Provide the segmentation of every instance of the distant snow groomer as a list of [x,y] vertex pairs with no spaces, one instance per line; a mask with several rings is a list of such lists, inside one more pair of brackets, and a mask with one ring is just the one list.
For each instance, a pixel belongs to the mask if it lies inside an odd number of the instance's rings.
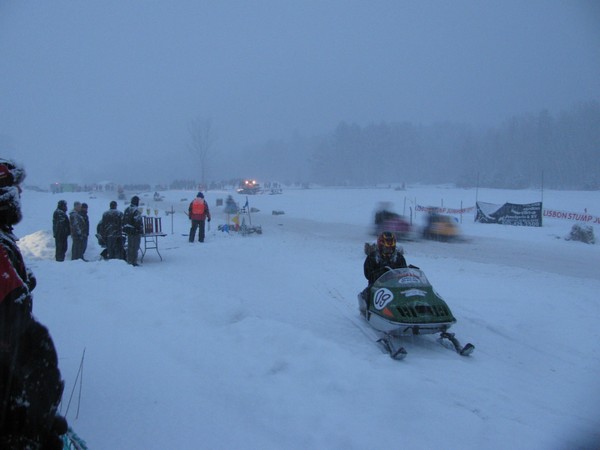
[[211,217],[208,205],[204,198],[204,194],[202,192],[198,192],[197,197],[189,204],[189,217],[191,221],[191,227],[189,235],[189,242],[194,242],[196,231],[198,229],[198,242],[204,242],[205,236],[205,219],[209,222],[211,221]]

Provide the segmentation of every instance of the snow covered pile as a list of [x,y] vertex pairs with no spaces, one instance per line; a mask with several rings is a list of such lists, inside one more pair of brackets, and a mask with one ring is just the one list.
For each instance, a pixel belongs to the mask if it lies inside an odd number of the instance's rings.
[[25,259],[42,259],[46,260],[50,259],[54,259],[55,249],[54,240],[51,232],[47,230],[40,230],[25,236],[19,239],[18,244]]
[[566,239],[571,240],[578,241],[590,244],[594,244],[595,240],[594,231],[592,226],[588,224],[574,224],[572,227],[570,232]]

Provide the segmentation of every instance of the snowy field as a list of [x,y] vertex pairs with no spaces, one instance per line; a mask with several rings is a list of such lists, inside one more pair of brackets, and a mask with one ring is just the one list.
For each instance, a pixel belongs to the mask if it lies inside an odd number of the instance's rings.
[[[93,450],[136,449],[531,449],[547,450],[600,448],[600,246],[564,240],[575,221],[545,218],[541,229],[473,223],[473,213],[462,216],[462,243],[402,242],[407,261],[422,268],[459,320],[452,330],[463,343],[472,342],[477,348],[471,357],[462,357],[439,344],[433,335],[405,339],[407,359],[394,362],[358,328],[357,294],[366,284],[362,272],[364,242],[372,240],[369,227],[378,201],[392,201],[397,212],[408,214],[416,206],[472,207],[476,200],[492,203],[528,203],[540,201],[541,191],[460,190],[449,187],[409,187],[404,191],[388,189],[330,189],[284,190],[283,194],[250,196],[252,225],[260,225],[264,233],[245,236],[217,231],[226,218],[216,201],[230,194],[242,205],[247,197],[230,192],[206,192],[213,219],[204,244],[186,242],[190,224],[183,212],[196,192],[168,191],[163,202],[152,202],[152,193],[139,193],[146,207],[158,210],[167,236],[159,241],[163,261],[150,249],[140,267],[127,266],[123,261],[99,261],[100,248],[92,235],[84,261],[55,262],[50,219],[59,199],[88,202],[93,230],[112,198],[109,194],[22,192],[23,221],[15,228],[26,260],[39,280],[34,295],[34,315],[49,328],[56,343],[66,387],[61,411]],[[544,208],[600,216],[600,192],[543,192]],[[82,382],[75,383],[85,349]],[[176,214],[164,215],[172,206]],[[421,212],[414,219],[422,224]]]

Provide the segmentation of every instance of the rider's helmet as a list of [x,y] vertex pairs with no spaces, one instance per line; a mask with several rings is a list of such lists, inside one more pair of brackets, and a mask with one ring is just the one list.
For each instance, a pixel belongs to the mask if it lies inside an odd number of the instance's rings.
[[396,238],[394,234],[388,231],[385,231],[379,235],[377,242],[377,246],[379,251],[381,255],[385,257],[389,257],[393,255],[396,250]]

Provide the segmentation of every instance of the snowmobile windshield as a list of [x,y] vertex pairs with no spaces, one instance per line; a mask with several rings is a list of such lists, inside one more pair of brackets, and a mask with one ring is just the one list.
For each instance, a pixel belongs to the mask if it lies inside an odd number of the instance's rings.
[[376,286],[381,287],[423,287],[430,286],[430,284],[424,273],[420,269],[412,268],[401,268],[399,269],[393,269],[389,270],[379,277],[375,283]]

